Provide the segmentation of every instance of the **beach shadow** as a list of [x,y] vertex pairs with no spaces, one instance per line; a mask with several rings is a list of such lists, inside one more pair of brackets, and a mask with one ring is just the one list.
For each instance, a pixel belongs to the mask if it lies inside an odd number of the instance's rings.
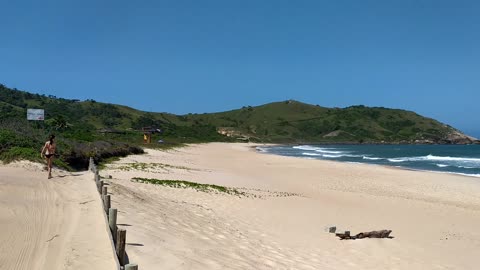
[[126,243],[126,245],[135,246],[143,247],[145,245],[138,243]]
[[131,226],[133,225],[127,224],[117,224],[117,226]]
[[130,262],[129,257],[127,252],[125,252],[125,255],[124,260],[125,264],[129,264]]
[[343,239],[338,239],[342,241],[349,240],[358,240],[373,239],[393,239],[396,237],[390,236],[386,237],[376,238],[375,237],[369,238],[368,237],[364,238],[359,238]]
[[54,178],[58,178],[71,177],[81,176],[83,174],[67,174],[63,175],[59,175],[54,177]]

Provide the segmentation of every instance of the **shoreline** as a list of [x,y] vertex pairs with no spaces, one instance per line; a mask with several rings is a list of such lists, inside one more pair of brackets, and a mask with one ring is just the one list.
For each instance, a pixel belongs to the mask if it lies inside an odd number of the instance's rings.
[[[263,154],[279,156],[296,158],[310,160],[333,162],[352,164],[368,165],[375,166],[379,166],[392,169],[396,169],[410,171],[414,171],[431,173],[448,174],[472,178],[480,178],[480,174],[471,174],[456,172],[442,171],[428,170],[406,167],[402,166],[398,166],[383,164],[369,163],[365,162],[351,161],[344,161],[328,159],[315,158],[311,157],[295,156],[290,156],[282,155],[266,151],[259,150],[258,147],[265,146],[269,147],[274,146],[282,146],[299,145],[297,144],[269,144],[267,145],[264,144],[260,145],[255,145],[249,146],[252,150],[260,154]],[[319,147],[326,144],[318,144]]]
[[[476,140],[479,142],[475,143],[464,144],[462,143],[409,143],[393,143],[371,142],[367,143],[345,142],[306,142],[284,143],[273,143],[271,144],[282,145],[326,145],[324,146],[331,145],[398,145],[402,146],[411,145],[449,145],[453,146],[466,145],[464,146],[471,145],[478,145],[480,144],[480,140]],[[255,143],[257,142],[253,142],[251,143]],[[259,143],[257,144],[261,144],[263,143]]]

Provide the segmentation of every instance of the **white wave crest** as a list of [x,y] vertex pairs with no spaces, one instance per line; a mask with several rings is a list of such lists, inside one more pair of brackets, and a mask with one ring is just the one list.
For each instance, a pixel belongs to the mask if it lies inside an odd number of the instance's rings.
[[437,164],[435,165],[441,168],[450,166],[451,165],[443,164]]
[[291,148],[296,149],[310,151],[314,151],[319,149],[321,148],[311,146],[309,145],[302,145],[298,146],[294,146]]
[[344,151],[333,151],[337,148],[326,148],[316,147],[308,145],[303,145],[299,146],[295,146],[291,148],[300,150],[309,151],[313,151],[321,153],[330,154],[337,154],[348,153]]
[[347,155],[336,155],[324,154],[321,156],[328,158],[337,158],[342,157]]
[[341,154],[336,155],[334,154],[323,154],[319,153],[303,152],[302,155],[307,156],[314,156],[326,158],[333,158],[350,157],[362,157],[361,155],[357,155]]
[[474,177],[478,177],[476,178],[480,177],[480,174],[473,174],[459,173],[454,173],[460,175]]
[[458,166],[459,168],[470,169],[476,169],[476,167],[464,166]]
[[[476,158],[460,157],[441,156],[439,156],[429,155],[423,158],[429,160],[433,160],[450,161],[460,161],[480,163],[480,158]],[[419,157],[422,158],[424,157]]]
[[368,160],[381,160],[384,158],[376,157],[370,157],[364,156],[361,158]]
[[346,153],[348,152],[342,151],[337,151],[325,150],[325,148],[321,148],[314,151],[316,152],[330,154],[339,154]]
[[395,162],[416,161],[441,161],[449,163],[453,163],[451,164],[446,164],[450,166],[455,165],[460,165],[457,163],[460,163],[468,166],[469,165],[476,164],[480,165],[480,158],[459,157],[441,156],[427,155],[427,156],[405,157],[391,158],[387,159],[391,162]]
[[256,150],[263,153],[268,152],[267,149],[260,147],[256,147]]
[[302,154],[302,155],[311,156],[322,156],[322,154],[312,153],[305,152],[303,153]]
[[387,161],[394,162],[404,162],[409,160],[405,158],[390,158],[386,160],[389,160]]

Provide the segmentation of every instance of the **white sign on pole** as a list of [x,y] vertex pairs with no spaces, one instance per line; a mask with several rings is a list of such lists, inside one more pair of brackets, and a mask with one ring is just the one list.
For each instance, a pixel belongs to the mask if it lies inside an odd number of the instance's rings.
[[44,120],[44,109],[27,109],[27,120],[42,121]]

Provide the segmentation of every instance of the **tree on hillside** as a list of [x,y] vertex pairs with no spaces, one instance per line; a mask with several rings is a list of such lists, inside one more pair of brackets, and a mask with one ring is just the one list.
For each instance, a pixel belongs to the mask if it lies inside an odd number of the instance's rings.
[[67,121],[63,116],[59,115],[52,119],[48,124],[52,126],[55,130],[64,130],[70,128],[72,125],[69,123]]

